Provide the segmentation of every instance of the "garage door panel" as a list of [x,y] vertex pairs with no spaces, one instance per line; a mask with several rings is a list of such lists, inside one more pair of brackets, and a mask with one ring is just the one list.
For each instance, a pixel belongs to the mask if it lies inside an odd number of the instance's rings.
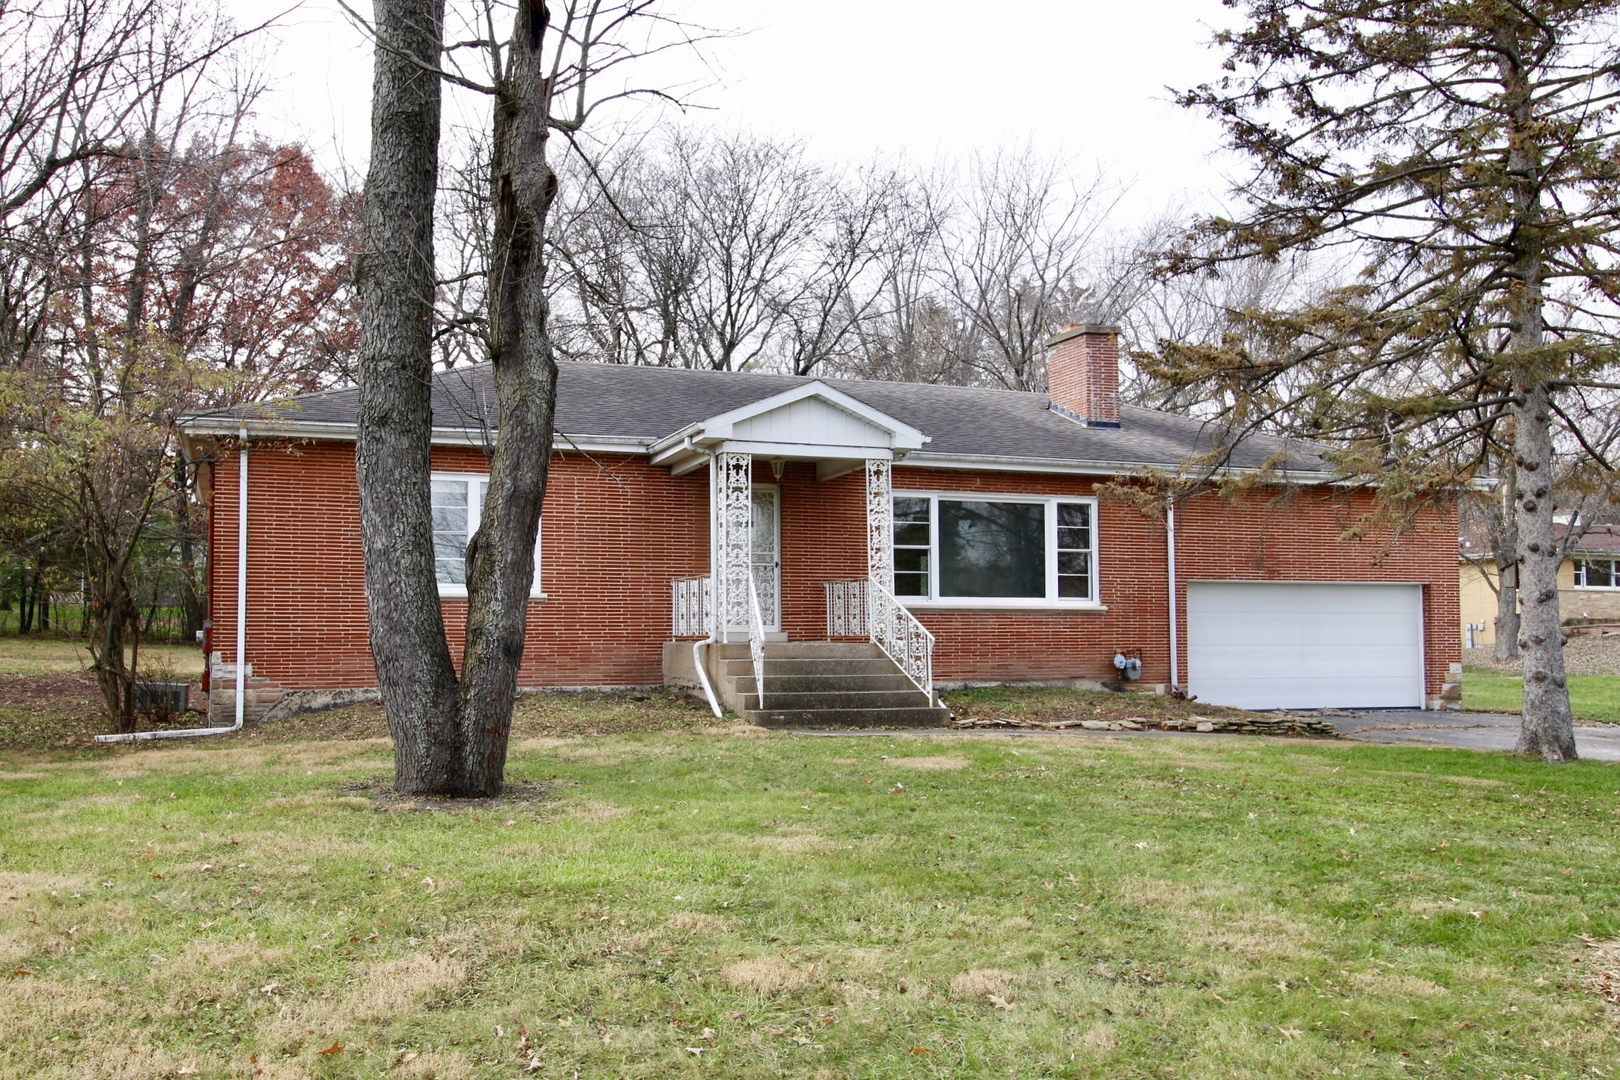
[[[1360,646],[1340,644],[1330,645],[1303,645],[1296,643],[1263,647],[1258,650],[1237,645],[1225,645],[1206,648],[1201,656],[1213,665],[1216,677],[1262,677],[1267,679],[1344,677],[1379,677],[1391,672],[1396,677],[1404,677],[1415,669],[1407,649],[1381,642]],[[1357,648],[1361,667],[1355,672],[1346,674],[1344,648]],[[1269,651],[1273,654],[1270,658],[1255,655]]]
[[1337,615],[1326,614],[1305,619],[1250,615],[1204,624],[1189,619],[1189,633],[1207,632],[1206,647],[1219,650],[1228,647],[1242,649],[1247,654],[1256,648],[1308,648],[1325,628],[1333,632],[1331,647],[1376,648],[1382,646],[1405,648],[1405,641],[1390,645],[1387,622],[1359,619],[1336,626],[1323,626],[1336,619]]
[[1187,624],[1190,692],[1203,702],[1248,708],[1409,707],[1422,704],[1422,592],[1416,585],[1325,583],[1194,583],[1188,585]]

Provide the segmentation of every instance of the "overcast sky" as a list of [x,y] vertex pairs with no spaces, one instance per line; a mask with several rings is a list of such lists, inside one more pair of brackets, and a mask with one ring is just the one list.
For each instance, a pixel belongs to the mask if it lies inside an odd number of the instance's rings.
[[[856,162],[878,154],[901,154],[923,161],[1028,144],[1039,152],[1064,155],[1082,174],[1098,167],[1129,190],[1115,214],[1123,227],[1185,200],[1203,203],[1225,191],[1232,163],[1218,154],[1219,132],[1210,121],[1174,106],[1168,87],[1187,87],[1218,75],[1219,57],[1207,44],[1229,13],[1215,0],[1137,0],[1133,3],[1009,0],[993,5],[915,0],[685,0],[689,20],[739,33],[707,46],[708,64],[690,56],[659,78],[688,80],[694,99],[708,107],[692,121],[802,138],[819,159]],[[336,0],[305,0],[263,43],[273,92],[262,108],[265,134],[304,140],[328,168],[364,169],[372,57],[366,39],[341,16]],[[226,0],[241,23],[262,19],[267,6],[262,0]]]

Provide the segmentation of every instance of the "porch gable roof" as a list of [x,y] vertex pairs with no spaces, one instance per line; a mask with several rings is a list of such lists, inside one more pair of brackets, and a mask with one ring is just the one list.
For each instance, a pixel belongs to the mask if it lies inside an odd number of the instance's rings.
[[654,442],[647,448],[654,464],[667,465],[678,474],[700,465],[709,453],[730,450],[795,460],[854,460],[870,457],[899,458],[930,441],[919,430],[816,379],[690,424]]

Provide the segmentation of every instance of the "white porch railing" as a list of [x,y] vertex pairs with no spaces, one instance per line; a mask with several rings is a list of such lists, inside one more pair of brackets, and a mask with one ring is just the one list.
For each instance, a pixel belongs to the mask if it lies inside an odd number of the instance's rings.
[[932,660],[935,638],[887,587],[872,579],[825,583],[828,609],[828,632],[830,637],[865,636],[879,647],[933,703]]
[[674,637],[706,636],[710,631],[714,604],[713,597],[713,581],[710,576],[675,579],[672,583],[672,628]]
[[759,702],[759,709],[764,710],[764,642],[765,632],[757,590],[751,573],[748,580],[749,616],[749,643]]
[[849,637],[867,637],[867,580],[824,582],[827,612],[827,633],[830,638]]

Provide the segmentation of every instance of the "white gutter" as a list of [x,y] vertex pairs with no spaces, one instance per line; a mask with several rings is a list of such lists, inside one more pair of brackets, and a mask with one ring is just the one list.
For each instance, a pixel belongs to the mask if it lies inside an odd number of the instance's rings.
[[245,629],[247,596],[248,506],[248,464],[247,429],[243,425],[237,432],[240,441],[238,499],[238,550],[235,663],[236,673],[235,716],[232,726],[149,731],[95,736],[95,742],[114,743],[211,736],[239,731],[243,726],[245,714]]
[[1167,529],[1168,601],[1170,658],[1170,680],[1172,689],[1179,687],[1178,622],[1177,572],[1175,537],[1175,504],[1173,498],[1167,501],[1166,521]]
[[[189,435],[227,436],[237,434],[244,427],[256,437],[266,439],[354,441],[357,436],[357,425],[349,422],[305,421],[289,418],[272,420],[196,417],[182,417],[178,425]],[[558,430],[557,437],[568,445],[555,448],[561,453],[570,448],[591,452],[646,453],[648,441],[645,437],[629,436],[575,435]],[[482,447],[487,445],[487,432],[475,429],[434,426],[429,433],[432,445],[469,446]]]

